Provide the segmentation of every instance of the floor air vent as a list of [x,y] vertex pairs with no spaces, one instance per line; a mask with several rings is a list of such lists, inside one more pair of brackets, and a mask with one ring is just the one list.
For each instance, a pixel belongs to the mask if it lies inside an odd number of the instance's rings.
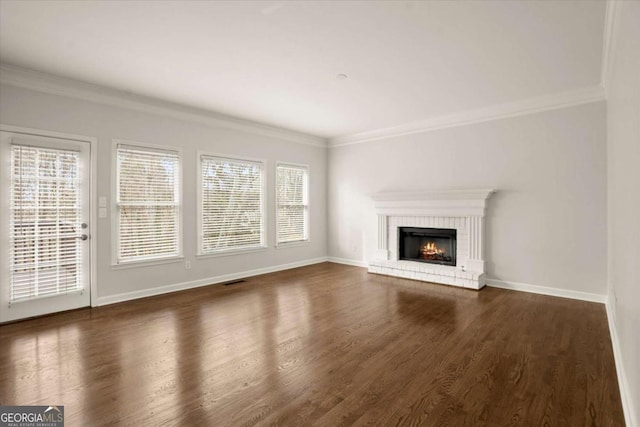
[[239,280],[234,280],[226,282],[221,283],[226,286],[233,285],[235,284],[247,282],[246,281],[245,279],[237,279]]

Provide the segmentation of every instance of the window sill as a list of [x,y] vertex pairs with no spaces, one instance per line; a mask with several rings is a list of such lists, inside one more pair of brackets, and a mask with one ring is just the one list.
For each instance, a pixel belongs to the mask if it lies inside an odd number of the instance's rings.
[[124,262],[119,264],[112,264],[110,269],[115,270],[126,269],[130,268],[143,267],[157,265],[167,264],[183,262],[185,257],[179,256],[177,257],[173,257],[158,259],[145,260]]
[[243,248],[237,249],[221,250],[216,252],[197,254],[196,257],[198,259],[204,259],[209,258],[229,256],[245,254],[249,253],[262,252],[269,248],[266,246],[259,247],[254,247],[242,249]]
[[307,246],[310,244],[310,240],[302,240],[304,241],[300,241],[288,242],[276,244],[276,249],[283,249],[293,247]]

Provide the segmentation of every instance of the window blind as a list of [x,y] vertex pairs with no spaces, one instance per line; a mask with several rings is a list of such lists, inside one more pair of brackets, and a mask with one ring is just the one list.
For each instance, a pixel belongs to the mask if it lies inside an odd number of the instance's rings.
[[118,238],[117,262],[143,261],[180,255],[179,217],[180,213],[179,196],[179,178],[180,156],[177,151],[167,151],[120,144],[117,147],[117,186]]
[[200,254],[206,254],[235,249],[252,248],[264,246],[263,216],[263,173],[264,168],[261,162],[250,161],[202,155],[200,159],[201,174],[200,239]]
[[308,168],[304,166],[287,165],[281,164],[277,166],[276,174],[277,220],[277,244],[308,240]]
[[82,286],[81,273],[81,255],[79,239],[81,221],[79,175],[79,152],[25,146],[11,145],[11,169],[9,253],[10,275],[9,299],[11,302],[48,296],[80,290]]

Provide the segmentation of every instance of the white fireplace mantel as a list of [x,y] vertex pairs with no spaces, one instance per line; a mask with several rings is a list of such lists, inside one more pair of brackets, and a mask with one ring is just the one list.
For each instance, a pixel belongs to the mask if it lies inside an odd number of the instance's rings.
[[409,215],[432,216],[479,216],[484,217],[485,213],[486,201],[494,191],[493,189],[479,189],[475,190],[437,190],[418,192],[408,192],[378,193],[371,196],[374,202],[374,206],[378,215],[397,216]]
[[[370,263],[369,272],[383,274],[479,289],[484,286],[485,261],[484,256],[484,221],[487,201],[494,189],[472,189],[470,190],[436,190],[417,192],[378,193],[371,196],[378,219],[378,249],[376,259]],[[456,267],[428,264],[411,261],[398,260],[398,230],[399,226],[450,228],[457,229],[457,263]]]

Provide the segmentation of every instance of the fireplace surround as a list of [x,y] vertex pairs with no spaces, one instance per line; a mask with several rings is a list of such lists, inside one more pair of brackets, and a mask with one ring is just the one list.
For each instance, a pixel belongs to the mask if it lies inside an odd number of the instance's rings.
[[[438,190],[408,193],[379,193],[372,196],[376,213],[378,217],[378,249],[375,259],[369,262],[369,272],[374,273],[475,289],[484,287],[485,267],[484,234],[484,221],[487,201],[494,189],[475,189],[473,190]],[[419,249],[418,259],[407,259],[406,250],[411,250],[415,253],[415,242],[408,247],[400,248],[401,234],[408,230],[414,234],[425,233],[417,229],[432,229],[449,230],[444,233],[450,236],[455,232],[455,249],[447,248],[455,251],[450,261],[438,262],[438,252],[443,250],[436,241],[432,241],[435,245],[430,247],[426,241]],[[420,259],[423,250],[425,257],[436,258],[430,260]]]

